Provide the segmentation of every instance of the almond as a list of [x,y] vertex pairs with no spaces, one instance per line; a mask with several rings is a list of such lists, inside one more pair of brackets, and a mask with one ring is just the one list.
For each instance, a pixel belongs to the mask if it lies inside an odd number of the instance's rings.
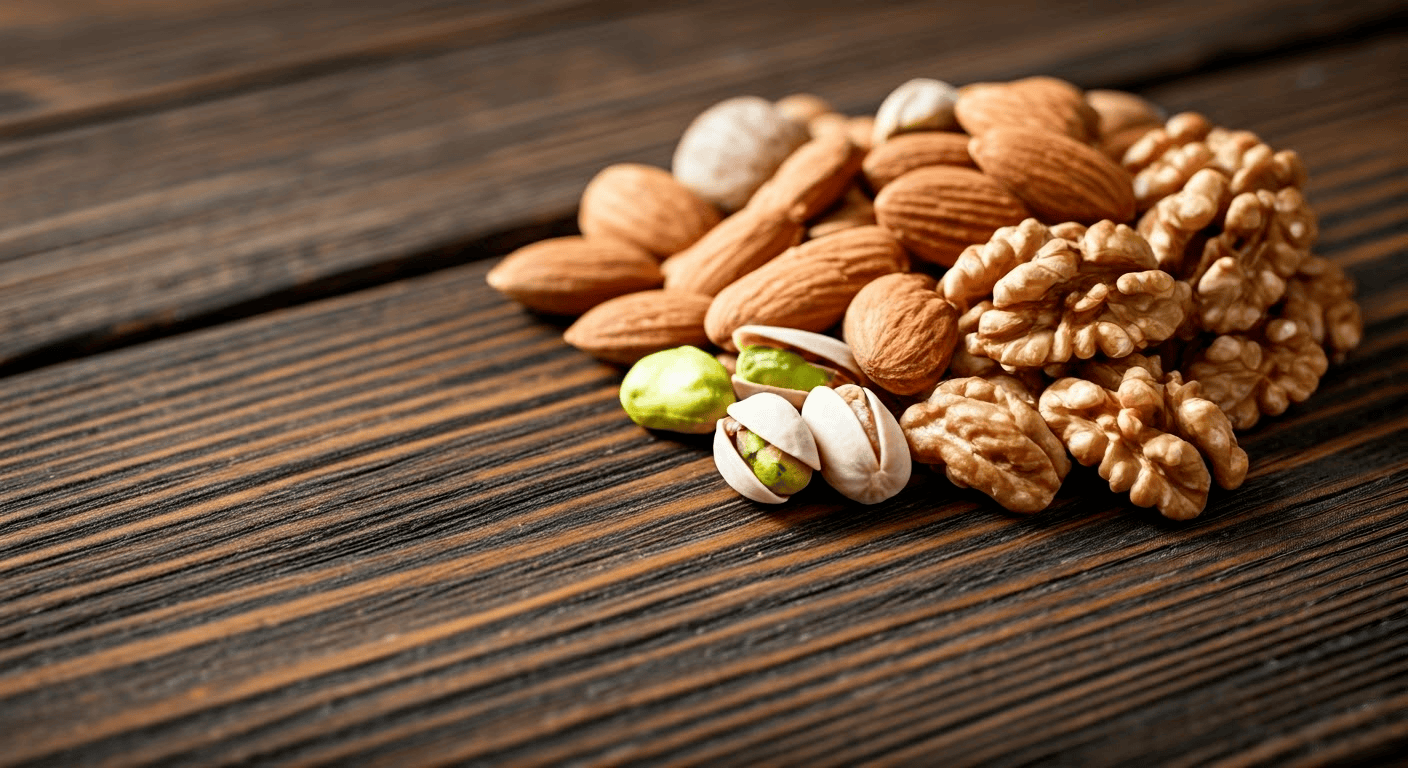
[[861,369],[876,385],[896,395],[916,395],[931,389],[944,374],[958,341],[958,310],[935,291],[936,281],[931,277],[917,273],[894,273],[875,279],[860,290],[850,304],[844,317],[843,336]]
[[685,345],[704,346],[709,343],[702,324],[712,298],[704,295],[664,290],[647,290],[616,297],[598,305],[585,313],[564,332],[563,338],[567,343],[604,361],[628,365],[653,352]]
[[613,238],[632,243],[662,258],[688,247],[719,222],[720,218],[716,210],[675,179],[671,172],[642,164],[624,163],[607,167],[594,177],[583,192],[578,220],[581,233],[591,239]]
[[803,226],[776,212],[749,207],[726,218],[697,242],[664,262],[665,288],[713,296],[734,281],[764,264],[801,240]]
[[805,126],[810,120],[818,116],[832,111],[831,105],[827,101],[816,95],[809,93],[794,93],[779,99],[774,105],[775,109],[784,116],[793,121]]
[[795,151],[784,161],[770,180],[763,184],[749,202],[747,206],[784,211],[786,216],[794,222],[802,222],[812,218],[834,204],[849,186],[859,170],[865,153],[842,134],[829,134],[810,140]]
[[510,254],[487,274],[486,280],[490,286],[516,301],[532,309],[551,314],[578,315],[608,299],[625,294],[658,287],[663,279],[658,262],[651,254],[631,244],[615,240],[591,241],[581,237],[573,236],[544,240],[523,247]]
[[877,197],[875,203],[877,222],[888,230],[912,253],[921,259],[950,267],[964,248],[971,244],[986,242],[996,229],[1016,224],[1030,215],[1026,207],[997,181],[976,170],[950,166],[933,166],[914,170],[887,184]]
[[846,192],[838,203],[818,218],[810,223],[807,232],[808,239],[816,239],[850,228],[876,224],[873,203],[857,185],[853,184]]
[[745,325],[780,326],[811,331],[823,331],[840,321],[852,299],[866,284],[880,276],[908,269],[908,257],[898,242],[884,230],[873,225],[849,229],[797,246],[719,292],[711,304],[705,318],[705,329],[712,342],[733,351],[733,331]]
[[1131,178],[1128,173],[1095,148],[1071,138],[1039,129],[998,128],[970,140],[969,151],[982,171],[1004,183],[1046,223],[1074,221],[1090,224],[1105,218],[1119,223],[1131,221],[1135,214],[1135,201]]
[[879,192],[887,184],[902,175],[917,168],[936,165],[949,165],[972,168],[976,167],[968,153],[968,136],[960,133],[931,131],[896,135],[866,154],[862,168],[866,180],[872,191]]
[[967,133],[978,137],[997,127],[1025,127],[1045,130],[1065,135],[1084,142],[1096,140],[1099,130],[1099,115],[1086,101],[1081,90],[1068,82],[1050,77],[1031,77],[1006,83],[976,83],[961,89],[955,108],[957,121]]

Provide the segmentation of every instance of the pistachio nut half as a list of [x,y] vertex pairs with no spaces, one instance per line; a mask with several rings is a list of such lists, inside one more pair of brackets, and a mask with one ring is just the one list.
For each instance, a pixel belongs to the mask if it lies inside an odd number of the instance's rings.
[[620,402],[629,417],[642,427],[688,433],[705,434],[713,430],[717,422],[726,415],[726,409],[736,401],[728,370],[712,355],[694,346],[681,346],[647,355],[635,363],[624,377],[620,389]]
[[811,432],[794,406],[778,395],[763,392],[727,407],[728,415],[717,423],[713,445],[715,465],[727,483],[743,496],[760,503],[779,504],[808,484],[814,471],[820,469],[821,463]]
[[895,496],[906,486],[911,476],[912,464],[905,436],[897,420],[872,391],[860,386],[848,384],[834,389],[820,386],[811,390],[801,410],[802,418],[811,430],[821,458],[821,474],[828,484],[847,497],[863,504],[875,504]]
[[819,385],[833,387],[848,383],[864,385],[869,384],[845,342],[822,334],[790,328],[758,325],[745,325],[733,332],[732,339],[740,352],[732,381],[737,397],[743,401],[755,394],[765,392],[779,395],[800,410],[812,388]]

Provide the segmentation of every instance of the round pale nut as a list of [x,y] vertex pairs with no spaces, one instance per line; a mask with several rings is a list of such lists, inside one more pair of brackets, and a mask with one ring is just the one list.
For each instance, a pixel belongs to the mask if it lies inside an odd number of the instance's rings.
[[936,131],[926,131],[894,136],[883,144],[877,146],[866,155],[862,167],[863,174],[871,190],[878,193],[889,183],[908,172],[923,167],[941,165],[977,168],[968,152],[968,135],[959,133]]
[[1105,219],[1120,223],[1130,222],[1135,216],[1136,206],[1132,179],[1126,171],[1094,147],[1066,136],[1039,129],[1023,128],[995,128],[970,141],[969,151],[980,169],[1006,186],[1045,223],[1079,222],[1089,224]]
[[511,253],[488,273],[486,280],[490,286],[514,300],[532,309],[551,314],[578,315],[609,299],[626,294],[659,287],[663,280],[659,264],[651,254],[630,243],[613,240],[594,241],[575,236],[548,239],[530,244]]
[[897,134],[915,131],[932,130],[945,130],[955,128],[954,108],[959,92],[951,85],[942,81],[926,78],[916,78],[903,83],[886,97],[877,111],[871,137],[872,146],[879,147],[891,137]]
[[822,386],[812,389],[803,404],[801,415],[813,434],[820,458],[822,475],[828,484],[847,497],[863,504],[875,504],[896,496],[908,483],[913,469],[906,438],[897,420],[873,392],[863,387],[848,384],[834,389]]
[[695,242],[720,221],[718,212],[679,182],[668,171],[650,166],[632,163],[610,165],[597,174],[583,191],[578,220],[582,235],[592,239],[612,238],[632,243],[662,258],[682,250]]
[[1025,205],[996,180],[976,170],[951,166],[934,166],[916,169],[887,184],[876,197],[875,208],[878,223],[892,233],[906,249],[923,260],[951,267],[959,255],[968,245],[986,242],[998,228],[1018,224],[1030,215]]
[[673,156],[672,167],[675,177],[702,199],[726,211],[734,211],[744,206],[753,192],[767,180],[787,157],[809,137],[806,128],[783,115],[768,101],[755,96],[732,98],[716,104],[695,118],[683,134]]
[[943,376],[958,342],[958,309],[935,291],[936,280],[920,273],[895,273],[878,278],[861,289],[848,307],[843,324],[843,336],[857,363],[874,384],[893,394],[916,395],[931,389]]
[[603,361],[630,365],[650,353],[682,346],[706,347],[709,342],[702,323],[711,301],[709,296],[669,290],[646,290],[619,296],[595,306],[580,317],[564,332],[563,339],[569,344]]
[[745,325],[770,325],[817,331],[831,327],[841,320],[853,297],[872,279],[908,268],[908,257],[894,237],[876,225],[848,229],[795,247],[733,283],[717,294],[705,317],[705,329],[712,341],[722,347],[728,348],[735,330]]

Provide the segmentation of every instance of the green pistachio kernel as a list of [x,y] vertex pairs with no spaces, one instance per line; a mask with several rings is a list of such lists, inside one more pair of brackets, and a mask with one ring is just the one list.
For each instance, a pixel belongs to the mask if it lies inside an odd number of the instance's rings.
[[639,360],[625,375],[620,388],[620,401],[628,416],[636,423],[647,428],[692,433],[707,433],[713,431],[718,420],[726,415],[726,408],[736,401],[728,371],[716,358],[703,350],[692,346],[683,346],[654,353]]
[[735,436],[735,443],[741,456],[761,483],[778,496],[791,496],[809,485],[813,470],[796,458],[769,444],[759,436],[745,428],[740,428]]
[[745,346],[738,357],[736,369],[740,377],[753,383],[808,392],[814,387],[828,385],[830,377],[824,370],[808,363],[799,355],[790,351],[762,346]]

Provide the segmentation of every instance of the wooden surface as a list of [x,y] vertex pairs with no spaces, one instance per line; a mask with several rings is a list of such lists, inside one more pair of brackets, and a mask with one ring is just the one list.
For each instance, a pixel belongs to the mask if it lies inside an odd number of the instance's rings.
[[[1408,751],[1408,72],[1408,37],[1394,3],[1093,4],[1076,11],[1035,3],[780,10],[765,5],[297,3],[255,3],[14,4],[0,15],[0,235],[0,465],[0,765],[489,764],[1265,764],[1388,763]],[[916,73],[973,81],[1038,72],[1137,89],[1173,110],[1194,109],[1303,154],[1322,230],[1319,250],[1359,280],[1367,341],[1307,402],[1245,434],[1252,475],[1191,524],[1168,523],[1103,489],[1092,471],[1076,469],[1051,511],[1019,519],[927,472],[893,502],[861,509],[822,488],[782,510],[742,501],[715,477],[704,441],[652,437],[627,422],[615,401],[619,373],[561,344],[558,325],[521,311],[484,287],[483,275],[509,243],[564,227],[584,180],[611,160],[666,161],[674,137],[697,108],[725,95],[813,89],[858,112]]]

